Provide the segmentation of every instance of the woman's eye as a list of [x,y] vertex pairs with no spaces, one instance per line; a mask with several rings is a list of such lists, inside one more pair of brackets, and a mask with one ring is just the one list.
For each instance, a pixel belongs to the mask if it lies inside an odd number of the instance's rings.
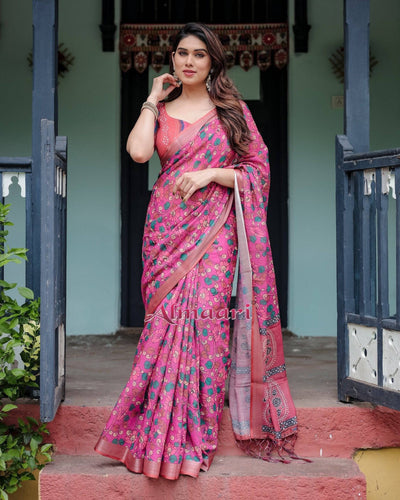
[[182,57],[186,55],[186,52],[180,51],[178,51],[178,55]]
[[204,54],[200,53],[196,54],[196,57],[201,58],[205,57],[204,56]]

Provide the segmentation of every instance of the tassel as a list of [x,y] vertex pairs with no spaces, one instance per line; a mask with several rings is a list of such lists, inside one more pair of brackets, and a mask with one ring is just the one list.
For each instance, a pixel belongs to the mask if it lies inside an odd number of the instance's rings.
[[239,448],[245,452],[249,456],[266,461],[266,462],[290,464],[294,460],[302,460],[306,463],[312,463],[312,460],[303,457],[299,457],[294,451],[294,447],[297,435],[292,435],[278,442],[268,439],[260,439],[238,440],[236,441]]

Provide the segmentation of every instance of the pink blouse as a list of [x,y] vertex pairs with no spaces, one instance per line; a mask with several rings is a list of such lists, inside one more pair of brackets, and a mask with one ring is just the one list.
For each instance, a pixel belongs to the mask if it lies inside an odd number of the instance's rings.
[[[165,103],[162,102],[158,104],[159,116],[155,128],[155,148],[160,158],[163,158],[167,150],[172,142],[176,137],[180,133],[186,128],[192,124],[189,122],[169,116],[165,108]],[[242,171],[234,166],[231,167],[236,169],[236,173],[239,190],[243,190]]]
[[170,144],[181,131],[191,123],[169,116],[166,111],[164,102],[158,105],[159,115],[155,129],[155,147],[160,158],[163,157]]

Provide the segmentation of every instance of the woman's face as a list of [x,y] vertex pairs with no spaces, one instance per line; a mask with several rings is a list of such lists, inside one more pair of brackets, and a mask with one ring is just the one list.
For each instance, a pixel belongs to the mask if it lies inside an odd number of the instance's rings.
[[182,84],[192,86],[205,84],[206,80],[211,68],[211,58],[206,48],[206,44],[196,37],[192,35],[189,35],[181,40],[178,45],[176,51],[173,55],[173,62],[176,75],[182,82]]

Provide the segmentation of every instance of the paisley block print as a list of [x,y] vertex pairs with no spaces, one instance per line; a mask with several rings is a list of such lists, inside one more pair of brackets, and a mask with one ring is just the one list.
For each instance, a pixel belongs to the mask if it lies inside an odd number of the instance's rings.
[[[179,121],[175,126],[161,102],[156,137],[156,146],[163,166],[153,189],[146,217],[143,244],[142,296],[146,309],[146,321],[135,356],[131,375],[115,406],[95,448],[99,453],[122,461],[128,469],[152,477],[178,478],[181,473],[197,477],[200,471],[208,469],[215,453],[225,397],[225,382],[230,371],[230,406],[236,439],[250,452],[255,440],[265,443],[258,455],[268,460],[272,452],[284,449],[297,431],[296,414],[287,383],[273,265],[266,223],[269,183],[268,151],[245,104],[243,110],[253,137],[247,156],[238,158],[230,147],[216,111],[212,110],[194,124]],[[237,168],[236,208],[233,204],[234,191],[215,183],[197,191],[185,204],[172,190],[175,178],[185,172],[205,168]],[[183,314],[177,322],[167,322],[161,310],[171,315],[174,308],[189,311],[221,310],[229,308],[239,244],[240,249],[239,280],[237,295],[238,308],[251,304],[252,314],[235,319],[232,354],[229,351],[230,320],[216,316]]]

